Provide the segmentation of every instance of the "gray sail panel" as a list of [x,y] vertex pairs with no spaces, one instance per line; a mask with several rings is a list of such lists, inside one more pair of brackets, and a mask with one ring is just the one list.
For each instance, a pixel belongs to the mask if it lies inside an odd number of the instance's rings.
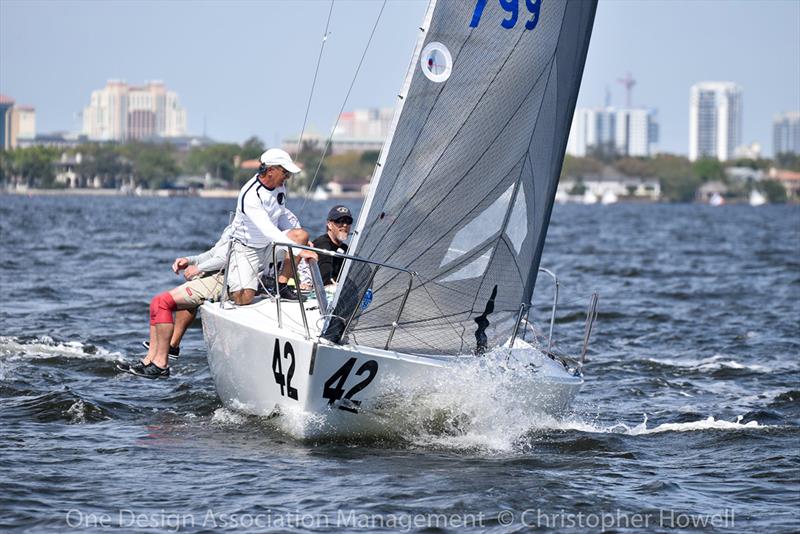
[[[540,188],[533,227],[535,235],[530,277],[524,291],[522,302],[529,303],[532,297],[539,267],[548,225],[553,207],[560,174],[565,154],[569,131],[577,100],[596,10],[596,2],[584,2],[577,0],[567,2],[564,19],[564,26],[559,37],[554,65],[555,79],[557,83],[556,100],[552,105],[554,112],[550,125],[546,120],[537,122],[536,128],[532,137],[530,155],[534,165],[539,167],[533,185]],[[536,152],[535,147],[547,144],[551,147],[548,153]],[[542,173],[550,179],[542,180]],[[550,135],[556,131],[559,135]]]
[[[356,263],[347,271],[334,314],[354,318],[350,330],[356,343],[382,347],[393,333],[391,347],[402,352],[452,354],[468,352],[508,339],[523,295],[533,287],[551,209],[595,6],[594,1],[543,2],[536,27],[528,31],[521,12],[516,26],[506,29],[499,24],[508,14],[496,3],[486,2],[480,24],[470,28],[477,1],[441,1],[433,12],[425,45],[446,48],[452,59],[450,78],[439,83],[416,66],[399,120],[354,253],[418,272],[399,321],[398,315],[407,285],[405,275]],[[339,342],[343,321],[331,321],[324,336]],[[368,283],[374,299],[364,310],[359,304]],[[521,2],[520,9],[533,3]]]

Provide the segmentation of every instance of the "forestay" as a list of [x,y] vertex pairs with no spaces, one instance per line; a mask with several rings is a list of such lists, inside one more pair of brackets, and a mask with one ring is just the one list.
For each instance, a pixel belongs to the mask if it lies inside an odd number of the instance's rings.
[[[430,7],[406,83],[394,130],[381,155],[370,195],[358,223],[354,255],[416,271],[417,275],[390,344],[394,351],[425,354],[460,354],[474,352],[509,339],[522,304],[529,303],[534,287],[588,46],[597,2],[586,0],[446,0]],[[329,322],[324,336],[341,343],[342,325],[351,316],[355,317],[347,333],[351,342],[378,347],[385,347],[408,283],[396,270],[380,269],[369,284],[374,266],[353,262],[343,274],[334,314],[344,319]],[[365,308],[360,294],[370,286],[373,300]]]

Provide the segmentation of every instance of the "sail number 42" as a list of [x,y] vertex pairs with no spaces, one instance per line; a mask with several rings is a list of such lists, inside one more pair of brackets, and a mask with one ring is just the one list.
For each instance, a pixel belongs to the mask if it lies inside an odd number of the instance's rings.
[[[498,0],[500,5],[510,16],[502,20],[501,26],[506,29],[511,29],[516,25],[520,15],[520,3],[524,2],[525,7],[532,17],[526,21],[525,26],[527,30],[533,30],[538,24],[542,0]],[[476,3],[471,22],[470,27],[478,27],[485,8],[489,0],[476,0]]]

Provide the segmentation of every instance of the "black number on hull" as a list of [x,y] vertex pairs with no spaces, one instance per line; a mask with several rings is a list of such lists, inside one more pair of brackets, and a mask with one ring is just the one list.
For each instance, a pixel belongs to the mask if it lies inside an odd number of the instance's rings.
[[283,375],[281,362],[280,343],[276,338],[274,347],[272,367],[274,376],[276,382],[280,387],[281,395],[284,396],[285,379]]
[[351,398],[357,393],[361,391],[369,385],[376,375],[378,370],[378,364],[375,360],[370,360],[361,365],[356,372],[357,377],[367,373],[366,377],[344,394],[344,386],[346,381],[356,362],[356,358],[351,358],[324,383],[323,397],[329,400],[329,405],[333,404],[344,397],[344,402],[337,408],[357,414],[361,401]]
[[291,386],[291,381],[294,373],[295,367],[295,355],[293,351],[293,348],[289,342],[286,342],[284,348],[284,358],[288,358],[291,357],[291,361],[287,373],[286,381],[287,391],[287,396],[294,400],[298,400],[298,394],[297,389]]
[[294,400],[298,400],[298,394],[297,389],[291,386],[291,382],[295,368],[295,356],[293,348],[289,342],[286,342],[284,346],[284,353],[283,358],[290,359],[290,363],[286,377],[283,373],[281,360],[280,341],[276,339],[273,354],[272,368],[275,381],[280,387],[281,396],[287,396]]
[[[330,405],[342,398],[344,391],[344,384],[353,367],[356,362],[356,358],[350,358],[347,362],[328,379],[324,384],[323,397],[329,400],[328,404]],[[334,382],[336,383],[334,387]]]

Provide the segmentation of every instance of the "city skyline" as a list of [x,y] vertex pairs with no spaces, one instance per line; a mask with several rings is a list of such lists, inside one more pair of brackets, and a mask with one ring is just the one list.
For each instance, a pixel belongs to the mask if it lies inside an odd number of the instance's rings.
[[[271,145],[302,130],[303,119],[330,3],[202,3],[190,9],[185,4],[165,2],[147,37],[130,45],[113,28],[112,20],[126,19],[135,27],[153,14],[147,4],[124,2],[100,5],[92,2],[28,3],[5,0],[0,7],[0,91],[22,104],[36,107],[38,131],[81,130],[80,113],[91,91],[113,78],[132,80],[162,79],[176,92],[191,117],[187,132],[194,134],[206,133],[217,140],[240,142],[255,134]],[[625,107],[625,88],[616,81],[630,72],[635,79],[632,108],[657,108],[660,128],[659,151],[688,154],[689,87],[707,79],[729,80],[742,87],[744,101],[742,143],[761,142],[766,155],[772,154],[772,117],[800,109],[800,4],[791,2],[761,2],[756,7],[742,2],[648,2],[600,1],[578,107],[601,108],[610,92],[612,107]],[[426,2],[388,2],[344,110],[393,107],[411,55]],[[331,130],[382,4],[338,1],[335,5],[307,126],[325,135]],[[42,43],[35,35],[56,33],[69,27],[73,38],[56,47]],[[272,24],[267,35],[244,20],[294,21],[290,25]],[[214,27],[213,40],[194,33],[202,27]],[[51,13],[46,21],[39,17],[43,3]]]

